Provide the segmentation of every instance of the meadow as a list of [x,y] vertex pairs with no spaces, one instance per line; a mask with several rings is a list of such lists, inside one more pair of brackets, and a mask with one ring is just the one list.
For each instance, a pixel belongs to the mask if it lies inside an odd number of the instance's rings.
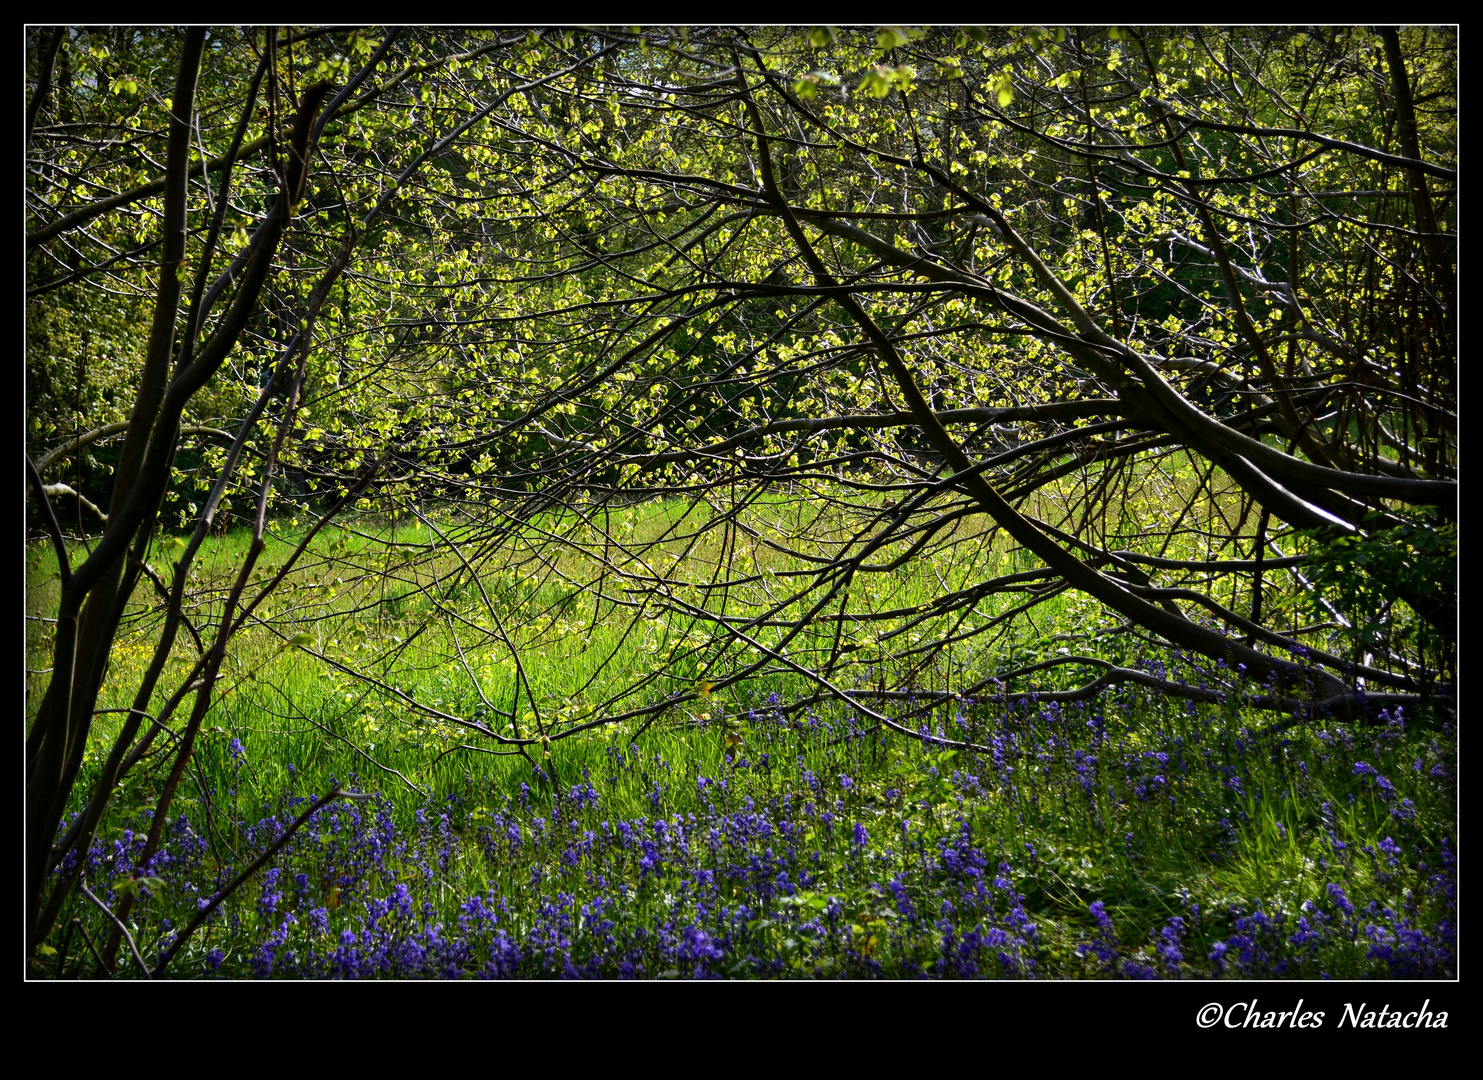
[[[601,535],[567,514],[524,523],[476,573],[456,522],[425,518],[327,529],[237,643],[154,858],[138,864],[166,755],[148,757],[124,782],[82,876],[102,906],[136,896],[114,977],[138,978],[183,927],[269,851],[273,854],[216,906],[170,962],[173,977],[1030,978],[1452,977],[1456,973],[1455,720],[1447,705],[1388,710],[1371,726],[1338,717],[1300,724],[1225,702],[1178,701],[1130,683],[1077,702],[1046,701],[991,676],[1075,650],[1191,686],[1233,686],[1233,674],[1129,636],[1070,593],[1036,605],[1032,619],[1008,617],[1022,594],[990,597],[954,625],[961,639],[918,663],[918,642],[940,639],[949,617],[916,614],[969,581],[1034,568],[993,539],[952,528],[929,536],[905,569],[860,576],[858,606],[902,615],[850,628],[851,689],[905,685],[908,693],[870,699],[921,734],[977,744],[986,752],[946,749],[890,731],[755,650],[718,651],[703,619],[675,619],[673,598],[719,611],[714,581],[736,579],[723,610],[771,611],[753,637],[781,650],[788,621],[809,599],[786,591],[810,569],[768,538],[805,537],[822,552],[846,544],[838,517],[804,499],[760,507],[747,534],[689,528],[695,508],[663,501],[610,512]],[[97,905],[77,896],[32,967],[35,977],[93,977],[109,924]],[[159,598],[142,590],[116,648],[100,708],[123,709],[153,646]],[[34,711],[48,663],[49,552],[29,555],[27,694]],[[247,543],[240,531],[216,537],[198,562],[194,614],[205,628]],[[480,740],[459,719],[509,732],[569,732],[529,758]],[[669,591],[670,615],[599,586],[615,569]],[[274,522],[260,580],[281,565],[303,528],[292,518]],[[842,647],[829,623],[785,638],[790,658]],[[118,714],[103,712],[84,769],[105,754]],[[621,552],[596,555],[606,536],[626,537]],[[336,787],[354,794],[304,814]],[[1045,671],[1039,687],[1079,681]],[[159,537],[161,566],[177,541]]]

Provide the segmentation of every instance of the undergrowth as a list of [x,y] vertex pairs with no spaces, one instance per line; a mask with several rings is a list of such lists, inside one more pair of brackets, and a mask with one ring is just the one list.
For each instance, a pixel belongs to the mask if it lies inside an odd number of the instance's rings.
[[[933,717],[939,733],[980,738],[990,754],[944,751],[877,731],[848,713],[783,714],[776,698],[682,731],[652,731],[627,746],[616,740],[581,757],[509,765],[466,789],[415,802],[405,798],[333,803],[318,812],[256,878],[226,901],[171,965],[177,977],[1123,977],[1127,978],[1449,976],[1455,973],[1456,923],[1452,729],[1443,721],[1396,712],[1374,729],[1320,724],[1262,736],[1223,711],[1145,701],[1130,693],[1068,708],[1025,701],[964,702]],[[133,933],[148,964],[192,914],[282,833],[320,790],[288,759],[276,794],[260,778],[268,761],[232,738],[206,768],[222,785],[177,802],[164,846],[148,867],[134,864],[149,818],[142,810],[89,851],[85,880],[110,908],[126,889],[140,892]],[[79,900],[41,967],[92,974],[81,930],[95,941],[108,930],[96,908]],[[125,948],[117,975],[140,974]]]
[[[176,977],[1009,977],[1016,978],[1453,977],[1456,972],[1456,788],[1452,705],[1386,711],[1372,727],[1339,716],[1295,725],[1238,707],[1170,700],[1132,684],[1071,705],[1035,700],[1014,683],[978,699],[893,700],[888,710],[926,738],[911,740],[837,704],[808,703],[809,686],[775,666],[716,692],[689,630],[670,621],[611,619],[561,581],[508,567],[476,586],[456,574],[427,528],[327,534],[258,625],[236,641],[154,859],[138,865],[167,754],[148,757],[118,790],[104,828],[87,854],[82,882],[111,911],[128,892],[138,896],[113,977],[139,977],[181,929],[288,831],[313,800],[338,787],[364,797],[322,808],[182,946],[166,970]],[[1204,688],[1238,686],[1239,677],[1196,658],[1152,652],[1070,594],[1040,603],[1034,624],[968,640],[919,674],[923,686],[950,690],[1075,647],[1078,653]],[[860,587],[861,604],[915,611],[945,587],[984,573],[1024,569],[1017,554],[969,537],[909,574],[882,575]],[[684,695],[681,705],[553,741],[546,757],[496,753],[442,716],[561,726]],[[77,892],[30,969],[36,977],[93,976],[111,924],[94,903]],[[101,708],[123,706],[152,649],[154,597],[142,592],[116,646]],[[53,581],[34,553],[28,595],[31,710],[45,685]],[[859,649],[858,689],[871,687],[910,642],[885,625]],[[209,544],[200,563],[200,596],[229,576],[244,539],[234,532]],[[617,526],[658,546],[683,513],[640,507]],[[119,720],[105,711],[95,722],[76,799],[86,792]],[[528,666],[523,697],[509,655],[480,620],[505,619]],[[271,535],[263,574],[287,557],[293,534]],[[977,744],[982,752],[935,748],[933,737]],[[711,574],[703,559],[675,573]]]

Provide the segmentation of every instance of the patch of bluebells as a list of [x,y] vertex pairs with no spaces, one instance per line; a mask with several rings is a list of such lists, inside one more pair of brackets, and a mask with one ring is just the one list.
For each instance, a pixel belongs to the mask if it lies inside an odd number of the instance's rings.
[[[1321,901],[1306,900],[1297,912],[1266,911],[1258,904],[1250,911],[1233,910],[1229,913],[1236,933],[1215,941],[1209,956],[1211,974],[1266,978],[1297,975],[1324,978],[1359,973],[1398,978],[1447,978],[1456,971],[1455,879],[1444,873],[1429,883],[1435,899],[1440,900],[1443,914],[1427,928],[1417,924],[1418,907],[1414,898],[1398,912],[1373,900],[1359,908],[1339,882],[1326,883]],[[1355,970],[1331,970],[1335,962],[1348,964]]]
[[[1139,814],[1174,815],[1201,792],[1216,794],[1210,858],[1237,858],[1250,803],[1263,789],[1253,766],[1280,767],[1280,754],[1246,731],[1221,741],[1194,724],[1137,741],[1113,734],[1102,705],[1009,704],[1004,721],[976,733],[990,753],[948,762],[925,751],[920,771],[877,796],[864,761],[840,756],[832,768],[799,752],[796,790],[776,790],[771,764],[812,731],[828,737],[838,726],[811,712],[805,724],[786,724],[775,700],[761,717],[780,733],[764,770],[743,769],[739,753],[715,775],[687,776],[657,754],[611,747],[602,766],[557,790],[539,777],[491,807],[448,796],[399,821],[389,800],[331,803],[299,831],[258,878],[220,908],[177,964],[220,977],[397,978],[1032,977],[1049,972],[1039,922],[1024,895],[1041,875],[1050,849],[1016,839],[1018,868],[1004,857],[1006,844],[980,810],[992,804],[1021,824],[1071,811],[1111,831],[1110,857],[1145,864],[1155,840],[1139,826]],[[1291,911],[1269,902],[1202,914],[1195,905],[1122,942],[1101,900],[1087,907],[1083,974],[1125,978],[1250,977],[1385,974],[1409,978],[1445,977],[1456,969],[1455,856],[1444,838],[1439,856],[1416,835],[1417,807],[1340,733],[1319,739],[1371,794],[1393,833],[1371,843],[1340,839],[1339,813],[1324,803],[1326,888]],[[93,846],[85,856],[87,877],[111,903],[123,878],[147,871],[164,882],[139,910],[165,931],[208,902],[242,864],[220,864],[210,836],[224,825],[186,811],[171,819],[161,848],[147,869],[136,866],[149,823],[146,815]],[[308,799],[291,795],[233,823],[244,863],[281,838]],[[1411,786],[1451,774],[1435,745],[1414,770],[1383,766]],[[1393,762],[1408,732],[1392,716],[1370,759]],[[1368,889],[1389,888],[1395,903],[1352,901],[1357,873]],[[624,777],[640,798],[636,817],[613,794]],[[1318,754],[1309,753],[1292,771],[1316,786]],[[981,716],[956,714],[956,729],[982,724]],[[844,744],[865,738],[847,717]]]
[[[607,816],[596,786],[578,784],[541,814],[523,810],[515,797],[484,818],[467,848],[458,848],[455,824],[479,820],[455,798],[419,809],[409,827],[394,824],[389,801],[332,803],[294,834],[271,866],[216,912],[189,953],[198,970],[221,976],[337,978],[400,977],[684,977],[926,974],[941,978],[1036,973],[1035,927],[1005,865],[994,875],[983,838],[965,816],[928,848],[925,881],[903,872],[884,876],[867,859],[871,834],[863,821],[841,822],[835,811],[788,794],[762,801],[712,780],[703,812],[618,819]],[[238,824],[246,857],[280,840],[298,805],[286,798],[282,807]],[[205,870],[198,831],[182,813],[165,848],[170,872]],[[455,881],[460,862],[473,859],[496,886],[466,897],[450,912],[434,903]],[[131,829],[100,856],[128,869],[136,833]],[[820,878],[827,866],[843,891],[830,891]]]
[[1096,922],[1097,932],[1092,941],[1077,946],[1077,955],[1084,957],[1095,957],[1103,974],[1113,974],[1117,969],[1117,963],[1120,955],[1117,938],[1110,915],[1106,911],[1104,901],[1098,900],[1089,905],[1089,912]]

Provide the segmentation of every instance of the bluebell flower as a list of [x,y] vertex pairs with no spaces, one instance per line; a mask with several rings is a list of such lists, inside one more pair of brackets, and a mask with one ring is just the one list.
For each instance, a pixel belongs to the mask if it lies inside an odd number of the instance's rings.
[[1398,804],[1391,807],[1390,812],[1391,816],[1402,822],[1414,823],[1416,819],[1416,806],[1410,798],[1403,798]]
[[1208,958],[1214,966],[1215,974],[1219,975],[1225,972],[1225,955],[1228,949],[1227,943],[1222,941],[1215,941]]
[[1185,924],[1182,917],[1175,916],[1170,918],[1160,933],[1160,940],[1156,947],[1159,954],[1163,960],[1166,970],[1175,975],[1179,973],[1182,960],[1181,939]]

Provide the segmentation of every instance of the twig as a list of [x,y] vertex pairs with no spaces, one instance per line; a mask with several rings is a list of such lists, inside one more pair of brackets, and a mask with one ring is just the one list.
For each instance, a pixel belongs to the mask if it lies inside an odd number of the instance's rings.
[[429,794],[395,768],[382,764],[351,740],[309,716],[305,713],[304,718],[328,735],[343,742],[359,755],[364,758],[377,768],[395,776],[419,795],[426,798]]
[[[181,946],[191,935],[216,909],[229,896],[275,855],[311,816],[335,798],[348,795],[337,785],[305,810],[274,844],[221,891],[204,907],[199,910],[190,922],[175,938],[172,944],[162,951],[154,975],[160,975]],[[360,793],[349,793],[348,797],[365,797]]]
[[[153,977],[139,952],[132,936],[127,928],[119,918],[98,898],[89,890],[80,878],[76,884],[81,893],[102,911],[122,934],[129,946],[130,950],[147,979],[152,979]],[[107,972],[107,966],[100,957],[99,962]]]
[[61,942],[56,963],[55,978],[60,979],[64,973],[73,935],[80,924],[75,917],[68,925]]
[[429,764],[428,769],[433,769],[442,758],[459,750],[465,750],[495,756],[512,756],[521,755],[521,747],[514,750],[497,750],[466,744],[458,744],[443,751]]
[[57,554],[60,584],[64,592],[71,581],[72,575],[66,545],[53,509],[47,495],[38,470],[27,454],[25,461],[27,479],[36,494],[43,513],[44,523],[52,541]]
[[86,930],[82,925],[80,919],[74,918],[73,924],[81,934],[84,942],[96,961],[100,969],[108,979],[112,977],[100,953],[96,948]]

